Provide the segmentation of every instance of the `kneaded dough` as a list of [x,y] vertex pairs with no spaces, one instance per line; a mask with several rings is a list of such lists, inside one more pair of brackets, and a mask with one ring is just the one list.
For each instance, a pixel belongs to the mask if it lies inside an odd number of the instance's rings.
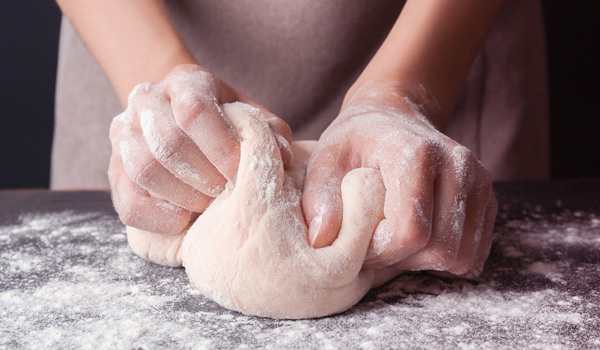
[[127,227],[129,245],[135,253],[153,262],[169,266],[184,266],[192,284],[206,296],[227,308],[251,315],[278,318],[307,318],[324,316],[345,311],[358,302],[371,288],[381,284],[398,275],[399,271],[392,268],[377,270],[363,269],[362,265],[374,230],[383,217],[383,205],[385,190],[378,170],[362,168],[351,171],[344,178],[341,187],[343,210],[342,225],[336,241],[330,246],[314,250],[308,242],[306,225],[301,207],[301,196],[308,158],[316,145],[315,141],[293,142],[294,162],[284,171],[277,143],[260,111],[246,104],[235,103],[221,106],[238,132],[241,142],[241,156],[236,185],[228,184],[226,188],[185,233],[174,235],[159,235]]

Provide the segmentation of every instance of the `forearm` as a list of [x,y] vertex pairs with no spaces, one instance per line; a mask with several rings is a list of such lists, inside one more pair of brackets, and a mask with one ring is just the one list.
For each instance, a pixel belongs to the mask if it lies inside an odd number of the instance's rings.
[[504,0],[455,0],[451,1],[439,0],[408,0],[398,19],[381,47],[346,96],[345,104],[355,91],[368,81],[396,81],[403,89],[412,90],[412,98],[420,99],[428,117],[438,128],[442,129],[450,116],[464,79],[488,31],[501,8]]
[[127,105],[127,96],[134,86],[140,82],[161,80],[175,65],[187,63],[196,63],[176,28],[162,0],[57,0],[62,11],[72,24],[107,76],[123,106]]

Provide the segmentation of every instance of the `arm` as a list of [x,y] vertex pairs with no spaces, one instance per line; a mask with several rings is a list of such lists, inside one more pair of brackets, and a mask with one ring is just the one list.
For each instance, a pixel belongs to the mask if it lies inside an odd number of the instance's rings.
[[261,109],[273,131],[283,136],[278,139],[285,164],[291,162],[291,132],[288,125],[242,93],[199,66],[177,30],[163,0],[58,0],[59,5],[74,27],[109,79],[125,111],[113,120],[110,133],[112,152],[108,173],[115,207],[124,223],[148,231],[163,233],[176,233],[185,229],[191,219],[196,217],[224,187],[227,180],[233,181],[239,162],[239,138],[221,110],[221,104],[239,101],[251,104]]
[[502,0],[481,1],[477,0],[409,0],[388,36],[376,54],[346,95],[340,114],[322,135],[308,165],[303,198],[303,208],[309,228],[309,241],[316,248],[331,245],[339,231],[341,215],[340,184],[346,173],[355,168],[366,167],[380,169],[386,189],[384,208],[385,217],[376,228],[365,263],[366,267],[379,268],[392,265],[400,269],[448,271],[455,274],[473,276],[481,272],[489,251],[497,205],[491,190],[491,179],[488,172],[470,151],[441,133],[449,118],[465,76],[488,30],[501,7]]
[[109,79],[122,105],[126,107],[128,94],[138,82],[159,81],[174,67],[180,64],[195,64],[196,62],[175,26],[162,0],[102,0],[98,1],[64,0],[57,0],[62,11],[72,24]]
[[[443,129],[449,118],[466,75],[485,37],[505,0],[458,0],[454,1],[432,0],[408,0],[399,17],[383,44],[360,76],[347,93],[344,106],[358,89],[368,81],[392,81],[399,82],[408,89],[424,87],[428,96],[423,96],[422,92],[414,91],[412,98],[423,101],[427,117],[439,129]],[[432,99],[438,103],[427,103],[426,99]]]

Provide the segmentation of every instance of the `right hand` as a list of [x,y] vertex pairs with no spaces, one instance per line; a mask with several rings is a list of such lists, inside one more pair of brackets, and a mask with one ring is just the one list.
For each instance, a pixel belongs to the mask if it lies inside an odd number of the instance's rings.
[[285,166],[291,162],[291,130],[285,122],[199,66],[195,65],[181,65],[174,68],[161,82],[140,84],[133,89],[129,97],[127,109],[113,120],[110,131],[112,153],[108,172],[114,206],[124,224],[143,230],[158,233],[178,233],[184,230],[192,220],[205,210],[215,196],[223,190],[227,181],[235,182],[240,154],[238,135],[220,108],[221,104],[239,101],[250,104],[261,109],[277,139]]
[[373,81],[364,84],[349,97],[340,114],[322,135],[308,163],[302,203],[306,221],[309,225],[308,237],[312,246],[318,248],[329,246],[336,240],[343,218],[341,188],[342,179],[354,168],[373,168],[379,170],[385,186],[385,198],[383,204],[384,217],[375,229],[363,268],[379,269],[391,266],[400,270],[427,270],[442,271],[465,277],[474,277],[480,275],[490,251],[497,208],[497,202],[492,191],[492,181],[489,173],[468,149],[438,131],[428,119],[424,99],[414,99],[419,94],[396,81]]

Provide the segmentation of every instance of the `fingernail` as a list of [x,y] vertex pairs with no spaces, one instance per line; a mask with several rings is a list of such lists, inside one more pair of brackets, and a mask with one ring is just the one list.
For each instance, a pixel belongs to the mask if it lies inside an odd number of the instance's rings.
[[322,216],[318,216],[314,218],[310,221],[308,235],[310,245],[314,247],[314,244],[318,237],[322,221]]

